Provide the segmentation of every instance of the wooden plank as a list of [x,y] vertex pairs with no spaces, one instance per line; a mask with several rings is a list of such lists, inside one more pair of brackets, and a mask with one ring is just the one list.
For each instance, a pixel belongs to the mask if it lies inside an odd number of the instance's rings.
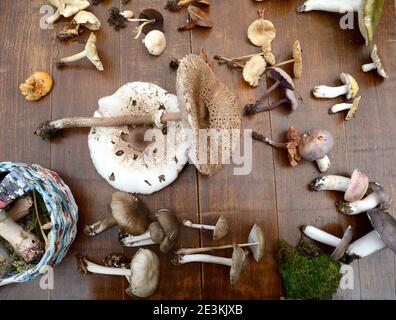
[[[121,80],[122,84],[134,81],[142,81],[151,82],[156,84],[172,93],[175,93],[176,72],[169,68],[170,57],[180,58],[190,52],[190,33],[180,33],[176,31],[178,25],[182,23],[185,18],[184,14],[170,12],[163,9],[163,3],[155,0],[148,1],[134,1],[128,7],[134,11],[137,17],[143,9],[152,8],[158,10],[163,14],[165,23],[164,27],[167,43],[167,49],[159,56],[150,55],[142,42],[144,34],[138,39],[134,40],[133,28],[137,25],[132,23],[127,29],[120,32],[121,39],[120,50]],[[158,209],[167,208],[174,210],[180,220],[185,219],[197,220],[198,204],[196,190],[196,172],[193,166],[187,165],[175,182],[166,188],[152,195],[143,198],[153,213]],[[201,299],[201,273],[199,265],[195,264],[184,265],[179,267],[173,266],[170,262],[172,254],[162,255],[157,246],[151,246],[153,250],[159,255],[161,267],[161,278],[158,291],[150,299]],[[199,242],[199,235],[197,231],[184,229],[180,231],[180,236],[176,247],[186,246],[191,247],[197,246]],[[135,253],[136,249],[125,250],[130,254]],[[124,281],[124,287],[128,283]]]
[[[272,151],[256,142],[253,146],[253,165],[252,172],[245,176],[237,176],[233,174],[234,165],[226,165],[221,171],[210,177],[199,176],[199,192],[201,215],[201,222],[206,223],[214,223],[222,211],[230,221],[232,231],[230,235],[223,240],[215,243],[211,239],[211,234],[202,234],[202,245],[216,245],[224,243],[245,242],[250,229],[254,223],[261,223],[264,227],[267,243],[266,254],[262,262],[257,264],[251,259],[248,267],[238,286],[231,288],[229,282],[229,268],[213,265],[203,264],[203,293],[205,299],[254,299],[277,298],[280,294],[280,285],[275,258],[275,245],[278,238],[278,229],[275,198],[275,184],[273,170]],[[201,48],[205,48],[209,55],[220,54],[230,56],[236,56],[258,52],[258,49],[249,44],[246,39],[246,31],[249,24],[257,17],[256,6],[253,2],[233,0],[225,2],[213,1],[211,10],[215,25],[212,30],[192,30],[193,53],[198,53]],[[215,72],[219,77],[238,97],[241,108],[259,96],[263,89],[251,90],[244,81],[239,70],[230,71],[224,66],[214,65]],[[243,128],[251,128],[266,134],[270,134],[270,122],[268,114],[257,116],[243,121]],[[218,253],[230,256],[231,252],[223,253]],[[224,18],[220,18],[219,11]],[[231,24],[230,21],[239,21]]]
[[[10,161],[32,163],[37,163],[46,167],[50,165],[49,148],[48,144],[37,139],[33,135],[36,124],[47,118],[50,113],[51,96],[48,96],[37,102],[27,102],[19,91],[19,84],[36,71],[45,71],[51,74],[52,68],[50,62],[51,52],[50,39],[47,32],[40,29],[40,21],[41,17],[39,11],[42,4],[41,1],[1,1],[0,10],[4,15],[0,22],[0,40],[1,44],[0,51],[0,99],[1,103],[0,114],[0,133],[2,138],[0,142],[0,161]],[[37,299],[47,299],[48,292],[41,289],[38,281],[14,285],[9,285],[0,288],[0,300],[11,299],[27,299],[33,297]],[[15,17],[24,17],[15,24]],[[29,36],[26,31],[30,31]]]

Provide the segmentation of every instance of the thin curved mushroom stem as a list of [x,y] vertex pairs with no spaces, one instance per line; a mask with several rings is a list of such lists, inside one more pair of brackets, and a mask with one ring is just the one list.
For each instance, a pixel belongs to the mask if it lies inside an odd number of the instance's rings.
[[[214,251],[219,250],[230,249],[234,248],[234,245],[225,245],[221,246],[210,247],[194,248],[184,248],[180,249],[175,252],[176,255],[184,255],[201,253]],[[261,244],[258,242],[253,242],[255,243],[250,243],[238,244],[236,245],[242,248],[242,247],[246,247],[257,246]]]
[[[134,125],[151,125],[156,123],[152,116],[119,116],[117,117],[74,117],[48,121],[40,125],[35,132],[35,134],[45,139],[55,137],[60,130],[72,128],[108,127],[112,127]],[[169,121],[181,121],[181,113],[169,113],[167,114],[162,114],[160,118],[161,123],[165,123]]]
[[297,9],[297,13],[312,11],[323,11],[337,13],[342,13],[353,10],[353,11],[357,12],[361,6],[363,0],[347,0],[349,1],[341,0],[307,0],[301,5]]
[[260,53],[258,53],[246,55],[243,56],[230,58],[218,55],[216,55],[215,54],[214,59],[219,61],[219,63],[229,62],[233,63],[237,61],[242,60],[249,59],[255,56],[262,56],[266,54],[263,52]]
[[287,60],[277,64],[276,64],[271,67],[278,67],[293,63],[295,62],[295,61],[294,57],[293,59]]
[[117,223],[116,220],[112,217],[108,218],[106,218],[99,221],[95,223],[90,225],[86,225],[84,229],[84,233],[88,236],[93,237],[114,226],[118,224]]
[[149,24],[156,22],[156,20],[154,19],[126,19],[129,21],[145,21],[137,27],[135,28],[136,36],[135,35],[134,39],[138,39],[140,36],[142,32],[144,27]]
[[257,141],[262,141],[260,142],[266,143],[271,146],[277,148],[284,149],[288,149],[289,142],[277,142],[254,131],[253,130],[252,137],[253,139]]
[[194,223],[193,224],[191,220],[183,220],[183,222],[182,222],[184,226],[189,227],[195,229],[206,230],[210,230],[214,231],[216,227],[215,225],[198,224]]

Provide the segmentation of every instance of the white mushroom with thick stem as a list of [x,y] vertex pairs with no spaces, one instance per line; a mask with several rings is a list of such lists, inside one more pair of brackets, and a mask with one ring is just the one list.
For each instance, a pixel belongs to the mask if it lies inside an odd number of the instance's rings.
[[229,229],[229,225],[228,221],[224,216],[220,216],[218,220],[215,225],[199,224],[194,223],[190,220],[183,220],[183,225],[187,227],[196,229],[205,230],[212,230],[213,232],[213,240],[217,241],[225,237],[228,233]]
[[367,64],[362,65],[362,71],[364,72],[368,72],[374,70],[376,70],[379,75],[384,78],[388,78],[388,75],[385,70],[382,64],[382,60],[378,52],[378,50],[377,45],[374,45],[372,50],[371,55],[372,62]]
[[361,96],[360,96],[356,98],[350,103],[340,103],[332,106],[329,110],[329,114],[334,114],[343,111],[348,110],[348,112],[345,118],[346,121],[348,121],[355,117],[359,109],[361,98]]
[[334,98],[339,96],[346,95],[347,99],[351,99],[355,97],[359,91],[359,87],[357,81],[350,74],[346,73],[340,73],[340,79],[343,84],[342,86],[334,87],[323,85],[318,86],[314,87],[313,91],[313,95],[318,98]]
[[56,22],[61,16],[65,17],[67,18],[72,16],[78,12],[85,9],[90,6],[90,2],[87,0],[49,0],[50,4],[55,7],[57,9],[55,13],[46,19],[46,21],[48,24]]

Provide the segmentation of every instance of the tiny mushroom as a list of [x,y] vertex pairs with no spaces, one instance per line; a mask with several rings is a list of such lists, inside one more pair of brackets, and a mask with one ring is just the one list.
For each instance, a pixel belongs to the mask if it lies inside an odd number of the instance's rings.
[[154,222],[150,224],[149,228],[146,232],[142,234],[137,236],[123,235],[120,236],[120,241],[121,245],[128,247],[134,247],[150,245],[155,244],[160,244],[160,252],[166,253],[170,251],[173,247],[177,238],[179,225],[176,215],[171,211],[167,209],[162,209],[156,212],[156,217],[158,222]]
[[165,49],[166,45],[166,38],[163,32],[158,30],[151,30],[145,37],[143,41],[143,42],[147,49],[150,54],[157,56],[161,54]]
[[56,36],[60,40],[65,40],[74,37],[78,35],[83,31],[81,27],[84,27],[90,30],[95,31],[100,29],[101,25],[99,20],[93,13],[83,10],[78,13],[74,17],[70,24],[70,28],[63,31]]
[[190,220],[183,220],[183,225],[187,227],[196,229],[205,230],[212,230],[213,232],[213,240],[217,241],[225,237],[228,233],[229,229],[229,225],[228,221],[224,216],[220,216],[215,225],[197,224],[194,223]]
[[376,70],[378,74],[379,75],[384,78],[388,78],[388,75],[385,70],[382,63],[382,60],[378,52],[378,50],[377,45],[374,45],[371,54],[372,63],[365,64],[361,67],[363,72],[368,72],[374,70]]
[[175,265],[179,265],[187,263],[196,262],[208,263],[224,265],[230,267],[230,281],[231,285],[235,285],[239,281],[241,273],[246,267],[248,262],[247,255],[248,257],[248,251],[244,250],[238,246],[234,244],[232,258],[227,258],[205,254],[193,254],[176,256],[172,261]]
[[379,184],[373,182],[369,182],[369,188],[373,191],[363,199],[350,202],[342,201],[338,201],[336,204],[337,211],[340,213],[350,215],[354,215],[362,213],[374,208],[378,207],[382,210],[386,210],[390,208],[391,199],[389,195],[385,191]]
[[256,46],[261,47],[268,48],[268,45],[275,39],[276,35],[276,30],[272,22],[264,19],[264,15],[265,11],[264,9],[260,7],[258,12],[259,14],[259,19],[257,19],[250,24],[248,28],[247,35],[251,43]]
[[293,63],[293,71],[294,77],[299,80],[302,76],[303,65],[301,45],[299,40],[296,40],[293,45],[292,49],[293,55],[293,59],[288,60],[274,65],[274,67],[279,67],[288,64]]
[[337,104],[333,106],[329,109],[329,114],[334,114],[345,110],[349,110],[345,119],[347,121],[353,119],[356,115],[359,109],[361,99],[361,95],[360,97],[355,98],[352,103],[343,103]]
[[61,68],[67,63],[79,60],[85,58],[86,58],[94,64],[98,71],[104,71],[102,63],[99,58],[96,46],[96,37],[94,33],[91,33],[89,38],[88,39],[85,47],[83,51],[74,55],[64,58],[60,59],[56,64],[57,68]]
[[130,10],[122,11],[116,7],[112,7],[110,10],[110,15],[107,21],[111,27],[112,25],[116,31],[126,27],[127,25],[127,19],[129,19],[133,18],[134,14],[134,12]]
[[249,83],[249,85],[253,87],[257,87],[258,86],[261,75],[265,72],[267,63],[266,62],[261,56],[257,55],[255,55],[247,61],[243,69],[243,77],[245,81]]
[[74,15],[80,11],[85,9],[90,6],[90,2],[86,0],[49,0],[49,3],[57,9],[54,14],[47,18],[46,21],[47,25],[55,22],[62,16],[66,18],[70,17]]
[[359,86],[357,82],[350,74],[346,73],[340,73],[340,79],[344,85],[337,87],[331,87],[323,85],[317,86],[313,89],[313,95],[318,98],[334,98],[342,95],[346,95],[347,99],[353,99],[357,94],[359,90]]
[[311,188],[316,191],[321,191],[325,190],[330,191],[337,191],[344,192],[344,200],[349,202],[353,202],[362,199],[366,193],[369,186],[369,181],[367,175],[359,169],[355,169],[352,174],[350,179],[344,176],[334,175],[328,175],[315,179],[311,184]]
[[36,72],[24,81],[19,87],[20,91],[27,101],[36,101],[47,95],[51,90],[53,85],[53,81],[51,77],[48,73],[44,72]]
[[178,27],[178,31],[183,31],[190,30],[197,26],[207,28],[212,28],[213,26],[213,22],[208,13],[205,11],[196,6],[191,5],[187,8],[190,17],[190,21],[186,24],[182,26]]
[[95,236],[112,227],[113,226],[118,225],[122,232],[128,233],[132,235],[139,235],[145,232],[149,224],[148,219],[149,212],[146,206],[134,195],[123,192],[114,192],[112,195],[111,205],[112,213],[112,217],[103,219],[91,225],[87,225],[84,230],[84,233],[89,236]]
[[[360,259],[368,256],[387,247],[389,247],[396,254],[396,220],[387,212],[377,209],[371,209],[367,211],[368,217],[374,230],[373,230],[362,237],[356,240],[349,245],[343,258],[346,262],[350,262],[355,259]],[[304,229],[304,234],[323,244],[335,247],[339,246],[342,241],[342,239],[336,237],[315,227],[309,226]]]
[[[249,247],[253,255],[256,262],[259,262],[263,258],[265,249],[265,240],[263,228],[258,224],[254,224],[249,234],[247,243],[237,244],[237,246],[242,247]],[[180,255],[193,254],[213,251],[217,250],[221,250],[234,248],[234,244],[230,245],[225,245],[213,247],[189,248],[184,248],[180,249],[175,252],[176,255]]]
[[155,253],[147,249],[139,249],[130,262],[130,268],[124,268],[110,267],[99,265],[89,261],[84,256],[76,256],[78,269],[82,274],[92,273],[110,275],[125,276],[129,282],[129,286],[126,290],[126,293],[131,296],[135,296],[144,298],[153,295],[158,286],[160,269],[159,266],[159,259]]

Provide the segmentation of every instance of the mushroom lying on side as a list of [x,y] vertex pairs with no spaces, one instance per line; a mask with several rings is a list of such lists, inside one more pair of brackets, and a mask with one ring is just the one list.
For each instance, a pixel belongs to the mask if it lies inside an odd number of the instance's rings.
[[123,192],[114,192],[112,195],[111,205],[112,213],[112,217],[103,219],[91,225],[85,226],[84,233],[89,236],[95,236],[112,227],[118,225],[121,231],[134,235],[139,235],[145,232],[149,225],[148,218],[149,212],[146,206],[135,196],[131,194]]
[[24,96],[26,100],[31,101],[36,101],[47,95],[51,90],[53,86],[53,81],[51,77],[48,73],[44,72],[36,72],[24,81],[19,87],[21,94]]
[[[238,247],[249,247],[253,255],[256,262],[259,262],[263,258],[265,249],[265,241],[264,232],[261,226],[257,224],[255,224],[250,231],[248,238],[248,242],[241,244],[237,244]],[[185,248],[179,249],[174,253],[177,255],[183,255],[201,253],[234,248],[234,244],[230,245],[225,245],[212,247],[190,248]]]
[[244,80],[249,83],[249,85],[253,87],[257,87],[258,86],[261,75],[265,72],[267,63],[266,62],[261,56],[257,55],[249,59],[246,63],[244,67],[242,72]]
[[378,207],[382,210],[386,210],[389,209],[391,202],[391,198],[379,184],[373,182],[369,182],[369,188],[373,191],[363,199],[351,202],[339,201],[336,204],[337,212],[348,215],[354,215],[362,213],[374,208]]
[[[354,241],[347,248],[343,260],[349,262],[355,259],[360,259],[368,256],[388,246],[395,254],[396,252],[396,220],[387,212],[377,209],[373,209],[366,212],[374,229],[374,230],[368,233],[364,236]],[[336,237],[315,227],[307,226],[303,231],[305,235],[321,243],[331,246],[336,247],[340,245],[342,241],[342,239]]]
[[278,67],[292,63],[293,63],[293,71],[294,77],[299,80],[302,76],[303,65],[301,45],[299,40],[296,40],[293,45],[292,49],[293,55],[293,59],[287,60],[283,62],[274,65],[273,67]]
[[356,115],[359,109],[361,99],[361,95],[360,97],[355,98],[352,103],[343,103],[337,104],[333,106],[329,109],[329,114],[334,114],[345,110],[349,110],[346,117],[345,118],[346,121],[353,119]]
[[158,286],[160,269],[159,266],[159,259],[155,253],[147,249],[139,249],[132,259],[130,264],[130,268],[119,268],[102,266],[89,261],[84,256],[77,256],[77,263],[78,269],[82,274],[92,273],[109,275],[126,276],[130,286],[126,289],[126,293],[131,296],[135,296],[144,298],[153,295]]
[[376,70],[378,74],[379,75],[384,78],[388,78],[388,75],[385,70],[382,63],[382,60],[378,52],[378,50],[377,45],[374,45],[371,54],[372,63],[370,63],[362,65],[362,71],[364,72],[368,72],[374,70]]
[[173,264],[178,265],[194,262],[210,263],[215,264],[225,265],[230,267],[230,281],[231,285],[235,285],[239,281],[241,273],[246,267],[248,262],[247,255],[248,257],[248,251],[244,250],[236,245],[234,245],[232,258],[227,258],[210,255],[204,254],[195,254],[176,256],[172,261]]
[[352,174],[350,179],[344,176],[334,175],[327,175],[316,179],[310,184],[311,188],[315,191],[324,191],[322,190],[344,192],[344,200],[349,202],[353,202],[362,199],[366,193],[369,186],[369,180],[366,174],[359,169],[355,169]]
[[85,9],[90,6],[90,2],[87,0],[49,0],[49,3],[57,9],[55,13],[51,16],[46,19],[46,21],[48,24],[56,22],[61,16],[67,18],[72,16],[78,12]]
[[209,14],[205,11],[196,6],[190,5],[189,5],[187,10],[188,10],[190,21],[186,24],[182,26],[178,27],[178,31],[183,31],[190,30],[196,27],[196,26],[206,28],[212,28],[213,26],[213,22]]
[[127,19],[129,19],[133,18],[134,14],[134,12],[130,10],[120,11],[120,9],[116,7],[112,7],[109,12],[111,12],[107,21],[111,27],[112,26],[117,31],[126,27],[127,25]]
[[63,31],[57,35],[57,39],[62,40],[66,40],[74,37],[78,35],[83,32],[82,26],[90,30],[95,31],[99,30],[101,28],[101,24],[99,20],[93,13],[83,10],[77,13],[73,19],[70,23],[70,28]]
[[56,65],[59,69],[64,67],[66,63],[73,62],[81,59],[86,58],[94,64],[96,68],[100,71],[104,71],[102,63],[99,58],[96,46],[96,36],[92,33],[91,33],[89,38],[88,39],[85,47],[83,51],[74,55],[60,59],[57,63]]
[[307,0],[301,5],[297,8],[297,12],[299,13],[313,11],[324,11],[336,13],[340,13],[352,10],[356,12],[358,11],[360,7],[363,0],[350,0],[346,1],[342,0]]
[[357,94],[359,90],[359,86],[355,79],[351,75],[347,73],[340,73],[340,79],[344,85],[337,87],[331,87],[322,85],[314,87],[313,91],[313,95],[318,98],[334,98],[339,96],[346,95],[347,99],[353,99]]
[[138,39],[140,37],[141,33],[147,34],[154,30],[161,31],[163,30],[164,23],[164,19],[161,13],[154,9],[149,9],[151,8],[143,10],[139,15],[139,19],[134,19],[128,18],[127,21],[130,22],[139,22],[139,26],[135,28],[135,32],[136,34],[134,38],[134,39]]
[[228,234],[229,230],[229,225],[228,221],[224,216],[220,216],[215,225],[200,224],[196,224],[194,223],[190,220],[183,220],[182,224],[186,227],[203,230],[212,230],[213,232],[213,240],[217,241],[222,239]]

